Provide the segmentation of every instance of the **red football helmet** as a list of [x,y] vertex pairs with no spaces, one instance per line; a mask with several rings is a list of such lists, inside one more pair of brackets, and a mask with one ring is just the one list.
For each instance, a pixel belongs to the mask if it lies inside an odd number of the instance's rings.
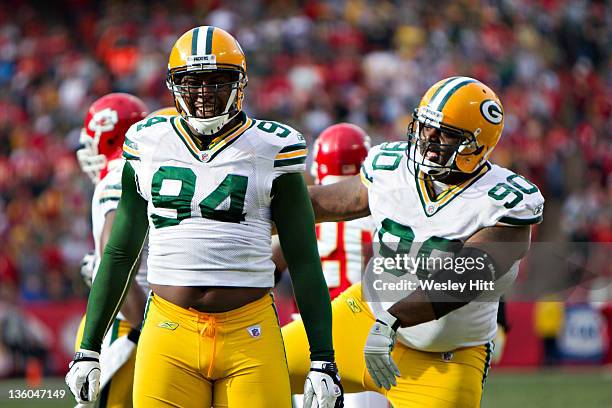
[[314,144],[314,157],[311,172],[317,184],[329,184],[340,181],[343,178],[354,175],[359,173],[361,164],[367,155],[370,145],[370,138],[363,129],[355,125],[347,123],[340,123],[329,127],[322,132],[316,140]]
[[111,93],[98,99],[90,106],[81,131],[80,142],[85,146],[77,151],[77,156],[81,169],[96,183],[106,175],[108,162],[121,156],[125,134],[131,125],[145,118],[148,112],[148,108],[142,100],[132,95],[125,93]]

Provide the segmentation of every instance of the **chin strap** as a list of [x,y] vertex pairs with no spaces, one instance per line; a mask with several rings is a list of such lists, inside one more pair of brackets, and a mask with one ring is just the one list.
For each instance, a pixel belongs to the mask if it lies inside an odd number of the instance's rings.
[[223,127],[237,116],[241,112],[239,111],[232,116],[228,113],[213,118],[207,119],[202,119],[189,116],[185,118],[191,127],[197,132],[203,135],[208,136],[212,135],[220,131]]

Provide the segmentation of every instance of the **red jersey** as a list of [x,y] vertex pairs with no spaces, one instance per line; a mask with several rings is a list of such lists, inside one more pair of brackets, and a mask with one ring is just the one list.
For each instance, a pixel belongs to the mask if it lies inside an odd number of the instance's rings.
[[316,229],[318,248],[324,275],[330,292],[330,296],[332,300],[351,285],[360,281],[362,270],[371,256],[372,228],[371,219],[368,217],[345,222],[332,222],[317,224]]

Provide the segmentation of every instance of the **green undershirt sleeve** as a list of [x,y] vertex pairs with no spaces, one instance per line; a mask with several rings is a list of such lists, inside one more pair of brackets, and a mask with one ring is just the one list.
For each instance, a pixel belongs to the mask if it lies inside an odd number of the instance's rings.
[[134,276],[139,255],[148,229],[147,208],[147,202],[137,192],[134,170],[128,161],[124,166],[122,176],[122,193],[109,239],[106,245],[88,300],[85,325],[81,348],[99,352],[103,338],[119,310]]
[[330,296],[323,274],[318,252],[314,222],[314,214],[304,179],[300,173],[292,173],[282,175],[275,179],[272,188],[272,216],[277,228],[279,240],[288,266],[293,285],[295,297],[307,335],[310,347],[310,355],[311,361],[334,361],[334,355],[332,336],[332,320]]

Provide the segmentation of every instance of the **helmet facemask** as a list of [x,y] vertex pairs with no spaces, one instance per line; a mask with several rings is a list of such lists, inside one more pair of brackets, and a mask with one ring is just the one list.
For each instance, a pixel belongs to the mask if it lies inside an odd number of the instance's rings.
[[[481,148],[478,148],[475,135],[468,131],[450,126],[437,122],[418,119],[415,113],[413,122],[409,125],[408,132],[409,141],[411,145],[407,152],[409,160],[413,163],[415,174],[420,177],[419,170],[426,175],[438,178],[442,178],[453,172],[464,173],[461,169],[457,167],[457,158],[463,156],[467,156],[480,153]],[[444,139],[457,141],[453,143],[441,143],[441,137],[437,137],[438,142],[427,138],[424,133],[425,129],[429,127],[439,129],[444,136]]]
[[80,142],[83,146],[82,148],[78,149],[76,153],[79,164],[83,172],[86,173],[93,183],[96,184],[100,181],[100,176],[102,171],[107,165],[107,157],[103,154],[99,153],[98,146],[102,132],[99,128],[95,130],[93,139],[84,128],[83,128],[80,135]]
[[244,94],[243,90],[246,85],[246,77],[243,72],[234,68],[223,69],[173,72],[168,75],[167,85],[173,95],[177,109],[195,131],[203,135],[211,135],[219,131],[241,111],[241,105]]

